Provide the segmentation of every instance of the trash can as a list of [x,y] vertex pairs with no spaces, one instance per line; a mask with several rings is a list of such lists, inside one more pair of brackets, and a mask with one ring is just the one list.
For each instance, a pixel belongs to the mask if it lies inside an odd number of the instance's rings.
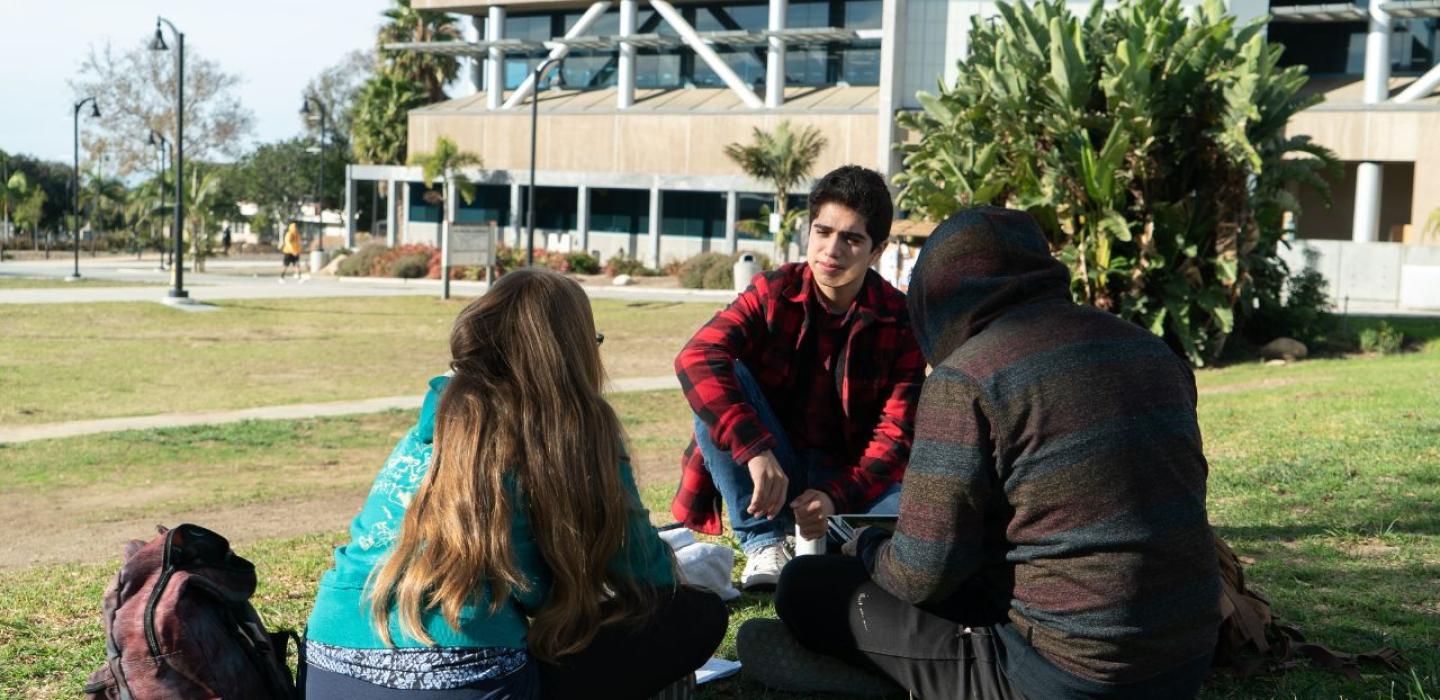
[[762,270],[753,253],[742,253],[733,267],[734,283],[735,291],[742,292],[748,287],[751,279]]
[[318,275],[325,266],[327,262],[327,256],[325,251],[319,250],[314,250],[310,252],[310,271],[312,275]]

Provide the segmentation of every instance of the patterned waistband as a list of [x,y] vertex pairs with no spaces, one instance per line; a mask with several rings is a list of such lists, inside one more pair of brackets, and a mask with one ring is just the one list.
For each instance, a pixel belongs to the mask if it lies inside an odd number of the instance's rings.
[[459,688],[482,681],[502,678],[523,668],[529,660],[525,649],[501,648],[397,648],[359,649],[333,646],[313,641],[306,641],[306,662],[320,669],[345,675],[388,688],[414,690],[438,690]]

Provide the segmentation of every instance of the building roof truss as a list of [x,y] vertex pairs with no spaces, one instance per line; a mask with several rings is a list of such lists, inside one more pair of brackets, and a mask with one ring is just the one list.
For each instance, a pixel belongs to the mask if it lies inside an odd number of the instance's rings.
[[546,49],[543,43],[514,39],[500,39],[502,40],[468,41],[406,42],[384,44],[383,49],[389,51],[409,51],[461,57],[485,57],[491,48],[497,48],[506,54],[527,54]]
[[[1347,22],[1366,21],[1369,16],[1363,7],[1347,3],[1328,3],[1316,5],[1299,5],[1277,6],[1271,8],[1271,15],[1275,22],[1305,23]],[[1440,17],[1440,0],[1394,0],[1380,4],[1381,8],[1393,18],[1402,19]]]
[[1402,18],[1407,19],[1440,17],[1440,0],[1397,0],[1383,4],[1382,8],[1394,18]]

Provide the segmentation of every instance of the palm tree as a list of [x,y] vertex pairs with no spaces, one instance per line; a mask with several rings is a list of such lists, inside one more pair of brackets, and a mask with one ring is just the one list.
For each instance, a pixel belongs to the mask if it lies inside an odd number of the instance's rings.
[[441,12],[412,9],[410,0],[395,0],[395,6],[382,12],[387,21],[378,31],[378,44],[387,69],[424,87],[429,101],[434,102],[445,100],[444,85],[454,79],[459,71],[459,62],[456,57],[437,54],[408,51],[386,52],[383,46],[388,43],[452,41],[461,40],[461,32],[454,18]]
[[[431,152],[412,155],[408,164],[421,166],[423,180],[428,187],[438,180],[442,182],[442,189],[437,197],[427,192],[426,200],[442,204],[441,231],[442,250],[448,247],[447,243],[449,231],[448,203],[446,199],[452,187],[467,204],[473,202],[475,194],[474,183],[460,171],[466,167],[482,167],[482,159],[477,155],[459,149],[455,142],[447,137],[441,136],[436,141],[435,149]],[[449,298],[449,270],[442,270],[442,298]]]
[[125,212],[127,217],[136,228],[146,221],[150,222],[150,242],[156,245],[163,255],[165,248],[163,241],[164,222],[168,220],[169,206],[161,206],[169,190],[167,177],[157,176],[142,181],[131,191],[126,203]]
[[205,259],[209,251],[209,232],[206,227],[209,220],[213,218],[218,208],[227,204],[219,199],[222,182],[221,172],[214,168],[194,168],[189,172],[190,179],[184,188],[186,224],[190,231],[193,266],[193,272],[204,272]]
[[92,223],[91,248],[92,257],[95,253],[95,246],[100,234],[107,230],[106,214],[116,212],[118,207],[123,208],[127,195],[126,187],[121,180],[95,172],[90,175],[88,184],[82,191],[80,197],[83,209],[89,213],[89,218]]
[[28,229],[31,233],[34,244],[38,251],[38,229],[44,218],[44,211],[48,198],[45,191],[42,187],[37,186],[32,188],[29,195],[22,200],[18,201],[13,214],[15,225],[23,231]]
[[[425,104],[425,96],[414,82],[382,70],[366,82],[357,96],[352,114],[351,142],[353,155],[360,164],[399,164],[405,162],[408,136],[408,112]],[[391,202],[388,206],[387,220],[392,227],[398,219],[394,214],[398,203]],[[375,182],[377,200],[383,197],[382,183]]]
[[775,191],[775,211],[782,223],[775,232],[775,244],[783,261],[788,261],[788,251],[794,220],[787,215],[789,190],[808,178],[820,154],[828,142],[816,127],[803,127],[793,132],[787,119],[781,122],[773,132],[767,132],[757,127],[753,129],[753,140],[751,144],[732,143],[724,147],[725,154],[749,176],[770,182]]
[[11,213],[20,203],[29,189],[28,179],[23,172],[16,172],[11,175],[7,181],[0,182],[0,210],[3,210],[3,224],[0,224],[0,240],[3,240],[3,236],[9,234]]

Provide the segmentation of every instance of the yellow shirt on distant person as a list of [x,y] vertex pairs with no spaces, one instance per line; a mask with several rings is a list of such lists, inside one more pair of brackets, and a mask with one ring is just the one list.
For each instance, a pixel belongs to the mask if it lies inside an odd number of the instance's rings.
[[302,252],[301,245],[301,238],[297,228],[292,225],[286,233],[282,253],[292,255],[298,255]]

